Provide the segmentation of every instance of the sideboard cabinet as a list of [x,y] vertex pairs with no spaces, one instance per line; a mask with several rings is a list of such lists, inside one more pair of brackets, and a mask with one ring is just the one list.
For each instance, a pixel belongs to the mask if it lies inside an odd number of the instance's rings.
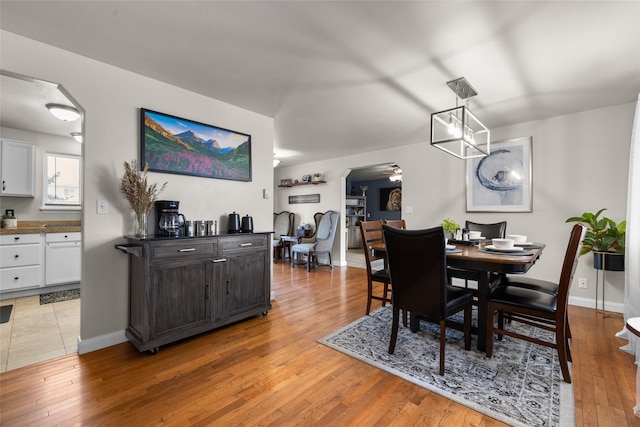
[[254,233],[198,237],[141,239],[127,236],[128,244],[115,246],[130,255],[129,270],[129,324],[125,334],[140,351],[150,350],[153,354],[163,345],[260,314],[266,315],[270,308],[269,233]]

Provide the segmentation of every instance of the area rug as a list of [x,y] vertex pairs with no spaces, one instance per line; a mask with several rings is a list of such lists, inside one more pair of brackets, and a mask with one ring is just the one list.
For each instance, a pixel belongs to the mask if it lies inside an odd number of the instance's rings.
[[6,323],[8,322],[10,318],[13,305],[9,304],[11,305],[1,306],[0,309],[0,324],[2,323]]
[[[484,352],[477,351],[477,337],[473,335],[471,351],[464,351],[462,331],[447,328],[447,335],[444,377],[439,375],[439,325],[421,321],[419,331],[415,334],[400,324],[394,355],[388,354],[389,339],[391,334],[392,310],[387,305],[319,340],[322,344],[379,368],[493,418],[513,426],[562,426],[575,425],[575,406],[572,386],[563,381],[555,350],[523,341],[506,337],[501,341],[494,341],[494,351],[491,359],[487,359]],[[513,323],[514,328],[531,333],[532,327]],[[550,333],[541,330],[538,336]]]
[[58,302],[76,299],[80,298],[80,289],[72,289],[70,290],[59,291],[48,293],[40,294],[40,305]]

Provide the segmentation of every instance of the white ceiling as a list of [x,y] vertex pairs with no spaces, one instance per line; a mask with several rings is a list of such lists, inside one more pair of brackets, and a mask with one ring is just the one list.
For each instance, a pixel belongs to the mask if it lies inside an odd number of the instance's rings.
[[[470,109],[490,128],[635,101],[640,91],[640,1],[358,1],[352,2],[328,1],[0,1],[0,28],[190,90],[275,118],[275,150],[285,166],[429,140],[430,113],[455,106],[455,96],[445,83],[464,75],[479,93],[470,101]],[[212,117],[210,124],[225,126]]]
[[5,127],[62,136],[71,138],[71,132],[82,132],[82,121],[78,120],[70,122],[59,120],[49,113],[46,105],[51,103],[74,107],[75,105],[66,95],[57,84],[16,75],[2,71],[0,75],[0,126]]

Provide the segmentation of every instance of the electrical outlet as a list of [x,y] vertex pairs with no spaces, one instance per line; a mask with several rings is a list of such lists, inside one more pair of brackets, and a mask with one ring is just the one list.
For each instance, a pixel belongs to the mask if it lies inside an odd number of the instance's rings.
[[97,200],[96,203],[96,210],[97,214],[108,214],[108,202],[105,200]]
[[587,284],[587,279],[585,278],[579,278],[578,281],[578,287],[586,289],[588,287]]

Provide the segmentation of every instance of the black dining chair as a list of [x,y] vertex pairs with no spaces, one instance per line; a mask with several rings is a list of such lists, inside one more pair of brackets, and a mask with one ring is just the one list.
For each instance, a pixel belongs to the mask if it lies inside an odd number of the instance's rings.
[[419,329],[419,316],[439,322],[440,328],[440,339],[439,374],[444,375],[446,324],[447,317],[464,310],[464,346],[467,351],[470,347],[471,311],[473,296],[473,290],[448,286],[443,228],[439,227],[423,230],[404,230],[383,224],[383,233],[386,249],[389,271],[393,289],[392,296],[392,308],[393,314],[391,335],[388,353],[393,354],[396,344],[400,309],[410,312],[410,329],[415,332]]
[[480,231],[482,236],[489,240],[495,238],[505,238],[506,232],[507,222],[505,221],[500,222],[496,223],[478,223],[466,220],[465,223],[465,228],[471,231]]
[[[488,240],[495,238],[505,238],[506,232],[507,222],[505,221],[494,223],[479,223],[466,220],[465,223],[465,228],[471,231],[480,231],[482,237],[484,237]],[[469,280],[475,281],[475,272],[471,272],[456,268],[449,268],[448,272],[450,284],[452,278],[464,279],[464,284],[465,288],[469,288]],[[504,275],[495,273],[491,273],[490,278],[490,283],[493,288],[504,279]]]
[[[568,300],[569,292],[587,228],[584,224],[576,224],[572,229],[565,255],[559,280],[557,284],[557,294],[547,292],[514,285],[503,285],[499,286],[489,293],[487,300],[487,337],[486,354],[489,359],[493,352],[493,334],[497,333],[500,338],[504,335],[556,349],[564,381],[571,384],[571,378],[568,367],[568,361],[572,361],[569,341],[570,333],[568,315]],[[505,327],[505,319],[510,320],[510,326],[514,323],[523,323],[541,329],[554,332],[554,340],[546,340],[538,336],[530,335],[514,330],[511,326]],[[498,323],[496,327],[494,317],[496,311],[498,315]]]

